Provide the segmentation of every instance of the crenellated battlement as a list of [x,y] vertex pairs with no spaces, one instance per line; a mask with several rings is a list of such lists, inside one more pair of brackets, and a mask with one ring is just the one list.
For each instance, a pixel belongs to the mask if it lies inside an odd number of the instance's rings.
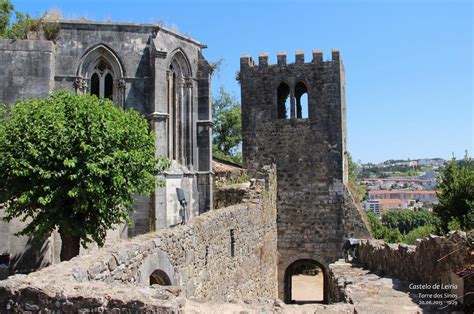
[[277,64],[269,64],[269,52],[263,52],[259,53],[258,58],[258,63],[257,65],[249,54],[244,54],[240,59],[241,67],[257,67],[280,66],[286,66],[291,64],[302,65],[306,63],[312,64],[323,63],[331,63],[340,61],[340,57],[339,50],[334,47],[331,52],[331,60],[323,61],[323,53],[322,49],[313,49],[312,54],[312,60],[308,62],[305,62],[305,55],[303,50],[296,50],[295,55],[295,63],[287,63],[287,55],[286,51],[279,51],[277,54]]

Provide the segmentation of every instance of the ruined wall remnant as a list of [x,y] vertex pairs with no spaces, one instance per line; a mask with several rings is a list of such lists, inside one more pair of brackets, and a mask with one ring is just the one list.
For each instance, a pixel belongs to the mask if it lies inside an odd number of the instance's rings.
[[447,287],[453,287],[453,289],[441,289],[443,293],[454,293],[459,297],[458,302],[470,303],[474,305],[474,298],[466,293],[474,290],[474,278],[471,273],[474,269],[474,256],[472,250],[474,244],[472,238],[467,237],[465,232],[458,231],[451,233],[444,237],[436,236],[419,240],[416,245],[396,244],[388,244],[381,240],[363,240],[357,252],[357,261],[367,268],[378,273],[410,282],[428,285],[443,284]]
[[[186,225],[170,228],[147,234],[75,258],[69,261],[53,265],[28,275],[16,275],[0,282],[0,313],[10,309],[53,309],[75,311],[79,309],[110,309],[115,308],[149,310],[178,309],[180,304],[170,296],[175,295],[202,300],[218,300],[222,301],[252,299],[259,297],[276,298],[276,190],[273,169],[266,169],[266,180],[258,179],[242,204],[211,211],[193,219]],[[169,287],[149,288],[150,284],[166,280]]]
[[[235,164],[222,160],[214,159],[213,162],[214,183],[213,190],[213,204],[215,209],[223,208],[232,205],[241,203],[246,196],[248,190],[251,184],[248,177],[246,169],[243,168]],[[255,180],[251,181],[255,183]]]
[[369,234],[366,227],[347,187],[347,157],[346,142],[344,69],[338,50],[332,50],[332,60],[324,62],[322,52],[314,50],[312,61],[305,63],[303,52],[296,53],[296,62],[291,64],[286,62],[286,54],[281,53],[277,56],[278,64],[268,64],[268,55],[260,54],[258,66],[248,55],[240,59],[240,72],[238,78],[241,84],[243,152],[244,164],[252,176],[265,165],[276,164],[278,193],[277,216],[278,242],[278,275],[279,297],[287,300],[289,283],[284,273],[293,262],[304,259],[314,260],[325,266],[341,257],[344,239],[350,237],[368,238]]
[[51,41],[27,40],[0,40],[0,54],[1,58],[0,75],[0,103],[10,104],[14,103],[18,100],[36,97],[42,97],[47,96],[54,86],[55,46]]

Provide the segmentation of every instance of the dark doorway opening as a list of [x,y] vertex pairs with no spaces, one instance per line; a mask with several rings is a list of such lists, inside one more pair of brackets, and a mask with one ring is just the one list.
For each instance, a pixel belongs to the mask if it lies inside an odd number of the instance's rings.
[[167,286],[171,285],[171,281],[168,275],[163,271],[158,269],[159,270],[155,270],[150,276],[150,285],[156,284],[158,285]]
[[303,259],[293,262],[286,270],[284,280],[284,291],[285,303],[295,303],[299,304],[314,303],[328,303],[328,292],[326,271],[323,265],[314,260],[308,259]]

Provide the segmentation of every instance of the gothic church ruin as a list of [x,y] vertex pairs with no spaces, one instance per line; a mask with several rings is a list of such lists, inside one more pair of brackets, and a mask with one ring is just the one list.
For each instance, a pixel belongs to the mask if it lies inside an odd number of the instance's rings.
[[[188,199],[188,219],[212,208],[210,76],[210,66],[201,54],[206,46],[190,38],[182,36],[163,27],[139,24],[62,21],[57,35],[53,41],[39,40],[0,40],[0,102],[12,104],[21,99],[47,96],[54,89],[63,88],[81,93],[89,93],[112,99],[117,105],[126,109],[132,108],[143,114],[148,120],[156,138],[156,154],[167,156],[173,162],[164,175],[166,186],[157,190],[152,197],[137,197],[133,219],[133,226],[115,237],[133,236],[180,223],[182,219],[176,189],[182,187]],[[32,244],[26,237],[18,238],[13,235],[25,226],[16,219],[10,224],[0,223],[0,247],[4,256],[9,256],[11,270],[15,272],[27,272],[57,260],[57,237],[44,246],[40,257],[35,252],[27,253]]]

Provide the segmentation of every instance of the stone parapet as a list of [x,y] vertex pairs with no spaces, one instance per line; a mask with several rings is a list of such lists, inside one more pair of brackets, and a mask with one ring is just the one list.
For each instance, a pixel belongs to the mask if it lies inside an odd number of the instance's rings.
[[414,284],[418,287],[425,289],[435,288],[443,292],[457,295],[457,301],[465,304],[473,302],[472,298],[468,291],[473,291],[474,275],[473,277],[474,266],[473,241],[467,236],[465,232],[457,231],[442,237],[432,235],[428,238],[417,240],[416,245],[396,244],[389,244],[379,240],[363,240],[358,250],[357,257],[358,262],[371,270],[384,275],[401,279]]

